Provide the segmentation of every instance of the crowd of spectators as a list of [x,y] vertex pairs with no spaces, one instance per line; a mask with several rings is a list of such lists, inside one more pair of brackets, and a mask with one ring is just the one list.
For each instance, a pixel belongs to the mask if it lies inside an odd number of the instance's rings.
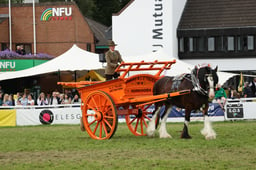
[[236,90],[233,86],[231,86],[227,89],[226,90],[227,98],[235,99],[240,98],[245,98],[256,97],[256,78],[254,78],[251,82],[245,81],[241,91]]
[[37,106],[52,105],[71,104],[80,104],[81,102],[81,100],[78,94],[77,93],[73,94],[72,94],[70,90],[65,89],[64,93],[61,93],[57,91],[56,90],[51,93],[53,94],[47,94],[47,95],[43,92],[41,92],[39,96],[35,99],[33,96],[33,94],[24,92],[23,93],[19,92],[18,92],[14,95],[15,94],[10,94],[4,93],[4,91],[0,85],[0,106],[28,106],[39,105]]
[[224,106],[228,98],[231,99],[247,98],[256,97],[256,78],[255,78],[250,82],[244,82],[244,84],[241,91],[236,90],[233,86],[228,87],[226,90],[219,84],[217,86],[215,90],[215,97],[213,101],[214,102],[219,104],[224,111]]

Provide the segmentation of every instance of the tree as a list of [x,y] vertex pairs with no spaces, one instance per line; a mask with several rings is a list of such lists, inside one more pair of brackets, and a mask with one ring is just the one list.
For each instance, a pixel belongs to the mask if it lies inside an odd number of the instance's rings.
[[108,0],[110,1],[102,0],[94,0],[94,2],[96,6],[97,7],[93,9],[93,19],[108,26],[110,26],[112,23],[112,15],[113,13],[117,13],[121,8],[120,1],[118,0]]
[[93,18],[93,9],[96,8],[96,7],[93,0],[75,0],[75,1],[77,5],[80,9],[84,16],[91,18]]
[[[14,3],[23,3],[24,0],[11,0],[12,5]],[[0,0],[0,4],[8,4],[9,2],[9,0]]]

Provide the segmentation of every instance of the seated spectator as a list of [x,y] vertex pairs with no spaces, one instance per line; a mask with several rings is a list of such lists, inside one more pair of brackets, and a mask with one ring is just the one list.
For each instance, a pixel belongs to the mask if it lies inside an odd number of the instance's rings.
[[3,103],[2,96],[4,94],[0,93],[0,105],[1,107]]
[[71,104],[71,96],[70,98],[68,94],[64,94],[64,104]]
[[21,93],[19,92],[17,92],[15,98],[14,96],[15,105],[21,105],[20,102],[21,97]]
[[48,105],[48,101],[46,97],[45,98],[45,93],[41,92],[37,100],[37,105],[43,106],[44,105]]
[[64,104],[64,94],[59,94],[60,102],[60,104]]
[[25,51],[22,45],[20,45],[16,47],[17,49],[16,48],[16,53],[20,54],[21,55],[25,55]]
[[256,76],[250,84],[249,83],[249,87],[250,87],[252,91],[253,97],[256,97]]
[[251,88],[250,89],[249,84],[250,83],[246,82],[244,84],[243,92],[243,96],[244,98],[248,98],[253,97],[253,94]]
[[75,94],[74,97],[71,102],[73,104],[80,104],[81,103],[81,99],[79,98],[78,94]]
[[58,93],[54,91],[53,93],[52,91],[52,96],[51,96],[49,104],[52,105],[56,105],[61,104],[60,98],[56,95],[58,95]]
[[31,94],[29,94],[27,98],[28,98],[28,104],[26,105],[31,105],[31,106],[35,105],[34,99],[33,98]]
[[19,101],[22,106],[26,106],[28,104],[28,100],[26,95],[25,92],[22,96],[22,99],[21,97]]
[[234,94],[232,93],[234,93],[234,89],[233,86],[229,86],[226,93],[228,98],[234,98]]
[[46,94],[46,98],[49,103],[50,103],[50,101],[51,97],[52,97],[50,92],[47,92]]
[[12,93],[11,95],[10,93],[9,98],[9,99],[11,106],[15,106],[15,101]]
[[2,106],[12,106],[12,101],[9,100],[9,95],[6,93],[5,95],[4,93],[3,102]]
[[68,97],[72,99],[73,98],[72,93],[70,89],[65,89],[64,92],[64,96],[66,93]]
[[227,96],[225,91],[221,86],[220,84],[217,84],[217,87],[215,91],[215,95],[214,100],[216,100],[216,102],[220,105],[223,110],[224,110],[224,107],[226,102]]

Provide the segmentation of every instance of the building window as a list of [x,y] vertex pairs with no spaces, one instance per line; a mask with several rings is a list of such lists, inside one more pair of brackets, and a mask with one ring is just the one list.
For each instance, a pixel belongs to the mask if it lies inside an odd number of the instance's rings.
[[194,51],[193,44],[193,38],[190,37],[189,40],[189,52],[193,52]]
[[217,51],[222,52],[220,51],[224,51],[225,48],[224,43],[224,38],[225,37],[221,36],[216,38],[217,40],[216,39],[217,42],[216,43]]
[[9,49],[8,44],[6,43],[1,43],[1,50],[3,51]]
[[247,38],[247,42],[248,46],[247,49],[250,50],[254,50],[254,36],[252,35],[248,35]]
[[208,40],[208,51],[215,51],[215,38],[213,37],[209,37]]
[[184,52],[184,38],[182,37],[183,38],[179,38],[179,50],[180,52]]
[[242,45],[242,50],[246,51],[247,49],[248,44],[246,43],[248,43],[247,38],[248,37],[242,37],[242,43],[241,41]]
[[91,44],[89,43],[87,43],[87,51],[89,51],[90,53],[91,49]]
[[243,50],[242,49],[241,36],[237,36],[237,50],[239,51]]
[[16,52],[18,48],[18,46],[22,48],[23,49],[25,54],[32,54],[32,49],[31,51],[32,47],[31,49],[31,44],[25,44],[19,43],[21,44],[16,44]]
[[234,51],[234,37],[232,36],[228,36],[227,39],[227,50],[230,51]]
[[205,52],[204,51],[205,47],[204,49],[205,44],[204,41],[204,37],[198,37],[197,40],[197,51],[201,52]]

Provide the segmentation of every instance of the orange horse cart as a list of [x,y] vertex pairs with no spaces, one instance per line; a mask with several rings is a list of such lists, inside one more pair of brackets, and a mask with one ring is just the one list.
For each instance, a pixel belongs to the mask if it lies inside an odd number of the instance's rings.
[[[160,74],[166,69],[170,69],[172,64],[176,62],[174,59],[173,61],[157,62],[159,61],[149,62],[127,63],[121,63],[115,71],[121,73],[118,79],[106,81],[98,81],[94,82],[90,81],[72,82],[57,82],[62,85],[76,88],[80,94],[81,98],[82,121],[87,132],[91,138],[101,140],[108,139],[112,137],[117,129],[118,117],[124,117],[127,125],[129,129],[134,135],[139,136],[146,135],[146,128],[152,114],[152,107],[155,102],[165,100],[174,96],[187,94],[191,91],[187,90],[157,95],[153,95],[153,87],[155,82],[160,78]],[[157,72],[154,75],[150,74],[141,74],[141,71],[151,71],[153,70]],[[129,73],[135,71],[139,71],[140,73],[128,77]]]

